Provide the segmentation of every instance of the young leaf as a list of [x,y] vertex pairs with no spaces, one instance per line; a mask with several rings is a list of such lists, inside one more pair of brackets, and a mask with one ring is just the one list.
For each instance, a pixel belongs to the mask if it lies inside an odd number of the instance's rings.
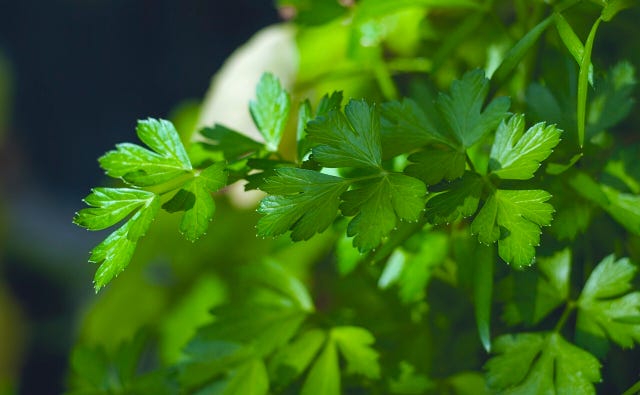
[[340,374],[338,356],[335,343],[330,337],[326,342],[324,347],[320,354],[312,366],[300,392],[301,395],[340,395],[341,391]]
[[609,255],[602,260],[593,271],[586,283],[578,300],[578,308],[577,329],[582,332],[600,338],[606,337],[623,347],[631,347],[636,343],[640,343],[640,325],[631,318],[640,319],[640,292],[629,292],[632,288],[631,282],[638,268],[625,258],[616,261],[614,255]]
[[170,212],[181,211],[185,211],[180,225],[180,231],[188,241],[194,241],[206,234],[211,220],[215,211],[215,203],[211,194],[226,185],[227,177],[224,163],[216,163],[197,173],[193,179],[185,184],[176,194],[172,199],[163,205],[163,208]]
[[354,245],[362,252],[368,251],[378,246],[382,240],[396,227],[399,220],[417,221],[420,217],[424,207],[424,198],[426,194],[426,186],[418,180],[401,174],[388,174],[363,184],[357,189],[350,190],[342,195],[343,202],[340,207],[344,216],[355,216],[348,225],[347,234],[354,237]]
[[150,186],[163,183],[192,171],[192,166],[178,134],[171,121],[150,119],[139,121],[136,130],[137,134],[141,141],[148,145],[152,151],[135,144],[125,143],[116,145],[116,151],[110,151],[99,159],[99,163],[109,176],[118,177],[135,186]]
[[274,169],[274,175],[267,178],[260,188],[271,195],[261,200],[258,212],[265,215],[259,221],[257,227],[259,236],[276,236],[291,230],[291,236],[293,240],[305,240],[310,238],[316,233],[322,232],[333,222],[337,215],[340,202],[340,196],[348,187],[348,182],[340,178],[309,170],[293,168]]
[[337,345],[341,353],[347,362],[347,373],[352,373],[361,374],[371,379],[376,379],[380,378],[380,367],[378,361],[379,355],[371,346],[375,341],[374,336],[368,331],[359,327],[350,327],[345,326],[341,327],[334,327],[331,331],[331,337]]
[[307,137],[313,145],[312,156],[321,166],[333,168],[344,167],[381,168],[380,121],[376,107],[363,100],[351,100],[345,108],[344,114],[337,110],[331,110],[326,115],[320,116],[307,124]]
[[594,356],[564,340],[560,334],[556,333],[545,334],[541,333],[524,333],[515,335],[504,335],[496,339],[494,343],[494,352],[496,356],[489,360],[485,366],[487,373],[487,383],[491,390],[498,393],[513,394],[538,394],[542,393],[569,394],[577,393],[584,394],[596,394],[593,384],[601,381],[600,370],[600,364]]
[[545,202],[551,198],[550,194],[542,190],[503,190],[497,189],[489,198],[471,225],[471,232],[478,235],[478,240],[484,243],[492,243],[498,241],[499,253],[500,257],[508,263],[513,264],[519,267],[531,265],[535,257],[535,247],[539,244],[541,231],[540,227],[551,223],[554,207]]
[[465,152],[443,145],[438,146],[434,145],[425,148],[409,156],[410,165],[405,168],[406,174],[424,181],[428,185],[434,185],[443,180],[452,181],[460,177],[464,174],[466,157]]
[[489,84],[482,70],[476,70],[467,73],[459,80],[453,82],[450,95],[440,94],[437,101],[438,108],[443,118],[448,124],[450,131],[458,142],[465,148],[470,147],[488,133],[496,128],[501,121],[507,116],[510,103],[510,99],[506,97],[501,97],[493,100],[483,109],[484,102],[488,93]]
[[91,230],[103,229],[113,225],[123,219],[134,211],[137,211],[125,224],[111,234],[102,242],[92,250],[89,262],[101,263],[94,278],[96,292],[119,274],[129,263],[132,257],[139,238],[145,234],[154,218],[160,206],[159,196],[151,192],[131,189],[96,188],[85,200],[92,208],[84,209],[77,213],[74,222],[79,225]]
[[524,115],[514,115],[506,122],[502,122],[498,128],[491,152],[489,166],[491,172],[501,178],[523,180],[532,178],[542,162],[552,153],[553,149],[560,141],[561,132],[553,125],[546,126],[543,122],[530,127],[524,134]]
[[251,101],[249,106],[251,115],[259,131],[265,140],[266,146],[268,150],[273,152],[277,151],[278,147],[288,119],[290,107],[290,99],[289,95],[282,87],[278,79],[272,73],[266,73],[262,75],[256,89],[256,99]]
[[440,193],[436,193],[427,201],[425,214],[430,223],[435,224],[451,223],[461,217],[464,218],[473,215],[477,210],[483,185],[482,178],[475,173],[469,172],[465,172],[463,177],[449,184],[447,189]]

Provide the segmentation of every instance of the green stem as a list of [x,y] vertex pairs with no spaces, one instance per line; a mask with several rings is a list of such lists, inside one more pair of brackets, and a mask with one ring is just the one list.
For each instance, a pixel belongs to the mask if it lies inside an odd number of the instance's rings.
[[559,332],[564,326],[569,317],[573,311],[576,307],[576,302],[569,300],[565,308],[560,319],[556,325],[554,329],[554,332]]
[[640,381],[638,381],[631,387],[625,391],[622,395],[635,395],[639,393],[640,393]]
[[382,92],[386,100],[394,100],[398,98],[399,94],[391,75],[387,66],[384,62],[380,61],[375,64],[373,68],[374,74]]
[[180,176],[172,179],[162,184],[149,187],[145,188],[145,190],[149,191],[161,196],[176,190],[182,187],[186,183],[196,177],[199,172],[198,170],[191,170]]
[[583,146],[585,134],[586,112],[588,89],[589,66],[591,63],[591,55],[597,30],[603,17],[599,17],[593,25],[585,44],[583,57],[580,65],[580,69],[578,81],[577,108],[577,122],[579,145],[581,149]]

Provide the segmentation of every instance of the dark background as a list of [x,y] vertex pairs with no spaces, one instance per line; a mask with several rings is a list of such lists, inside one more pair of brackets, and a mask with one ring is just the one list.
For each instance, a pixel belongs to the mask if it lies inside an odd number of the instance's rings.
[[68,353],[74,338],[76,308],[92,297],[91,278],[94,267],[86,263],[86,253],[100,238],[71,225],[74,211],[81,207],[81,198],[104,178],[95,159],[119,142],[134,139],[135,120],[148,117],[164,117],[184,99],[204,97],[212,76],[227,56],[260,28],[278,21],[278,16],[272,2],[267,0],[0,0],[0,53],[8,60],[12,77],[11,111],[8,132],[0,142],[0,220],[6,229],[4,246],[0,239],[0,285],[5,284],[25,317],[25,359],[18,385],[20,394],[55,394],[63,392]]

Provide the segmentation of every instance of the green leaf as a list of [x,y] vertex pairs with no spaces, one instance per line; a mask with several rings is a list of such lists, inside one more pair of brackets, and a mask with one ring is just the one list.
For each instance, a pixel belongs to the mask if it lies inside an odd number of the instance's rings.
[[405,361],[401,361],[399,366],[400,368],[400,373],[398,379],[391,379],[389,383],[389,388],[391,393],[401,395],[417,395],[424,394],[426,391],[435,387],[435,383],[426,376],[422,374],[416,374],[414,366]]
[[305,240],[310,238],[316,233],[322,232],[333,222],[337,215],[340,202],[340,196],[348,187],[348,182],[340,178],[309,170],[293,168],[274,169],[274,175],[266,179],[261,189],[270,194],[260,202],[258,212],[265,215],[258,221],[257,229],[260,236],[276,236],[291,230],[291,239],[296,240]]
[[602,11],[602,19],[607,22],[611,21],[620,11],[636,6],[638,4],[636,0],[610,0],[607,5]]
[[553,125],[547,126],[543,123],[536,123],[523,134],[525,125],[524,115],[515,115],[506,122],[502,122],[498,128],[494,142],[491,150],[489,168],[492,173],[503,179],[512,179],[523,180],[532,178],[542,162],[553,152],[553,148],[560,142],[561,131]]
[[566,248],[550,257],[538,258],[535,267],[537,271],[518,271],[513,273],[508,283],[510,290],[508,302],[505,307],[504,318],[509,325],[516,325],[522,322],[529,325],[537,324],[554,310],[566,302],[569,296],[569,278],[571,267],[571,250]]
[[169,121],[149,118],[138,122],[136,131],[139,139],[153,150],[146,149],[138,145],[128,143],[118,144],[115,151],[110,151],[99,159],[100,164],[108,176],[120,178],[133,185],[140,186],[151,186],[166,182],[188,173],[193,169],[177,131]]
[[[411,253],[402,251],[404,256],[404,261],[400,261],[402,271],[397,280],[399,288],[399,294],[400,298],[403,303],[413,303],[421,301],[426,297],[426,291],[432,277],[434,270],[445,262],[449,249],[449,239],[447,235],[441,232],[429,232],[419,236],[418,237],[420,248],[416,253]],[[386,275],[390,277],[386,282],[394,280],[390,273]],[[393,264],[392,260],[387,264]]]
[[553,14],[539,23],[525,34],[505,55],[503,60],[492,76],[492,80],[499,86],[503,84],[512,72],[521,62],[527,53],[534,45],[554,19]]
[[437,101],[438,108],[443,118],[448,124],[450,131],[460,144],[466,148],[470,147],[488,133],[495,129],[503,119],[507,116],[510,105],[510,98],[502,97],[493,100],[483,109],[483,105],[489,91],[489,84],[482,70],[476,70],[466,73],[461,79],[452,83],[450,95],[440,94]]
[[390,158],[402,153],[410,152],[430,142],[439,142],[450,144],[448,136],[443,136],[435,125],[434,121],[430,120],[425,112],[420,108],[416,102],[408,98],[405,98],[401,101],[393,101],[384,103],[381,108],[381,137],[384,158]]
[[409,161],[414,162],[405,168],[406,174],[424,181],[428,185],[434,185],[443,180],[451,181],[464,175],[466,157],[465,152],[442,145],[435,145],[427,147],[420,151],[409,156]]
[[340,373],[338,357],[336,346],[333,340],[330,337],[326,342],[322,351],[312,366],[300,392],[301,395],[341,395]]
[[74,219],[74,223],[91,230],[100,230],[116,224],[135,211],[134,215],[121,227],[112,233],[101,243],[93,249],[89,261],[101,264],[94,277],[96,292],[105,285],[128,265],[132,257],[139,238],[144,235],[155,217],[160,205],[158,196],[151,192],[125,188],[118,189],[112,188],[95,188],[90,195],[85,198],[85,202],[93,207],[84,209],[77,213]]
[[269,379],[266,368],[262,360],[258,359],[251,359],[234,370],[224,390],[223,395],[266,395],[269,390]]
[[289,95],[282,87],[279,80],[272,73],[264,73],[259,82],[256,89],[256,99],[251,101],[249,106],[251,115],[257,128],[265,140],[266,146],[268,150],[273,152],[277,151],[282,136],[287,123],[290,107],[290,99]]
[[580,68],[578,80],[577,103],[577,120],[578,138],[579,146],[582,147],[584,140],[586,125],[586,115],[589,71],[591,63],[591,56],[596,34],[602,18],[600,17],[593,24],[589,34],[585,43],[584,52],[580,65]]
[[343,202],[340,207],[344,216],[355,216],[348,225],[347,234],[354,237],[354,245],[362,252],[368,251],[379,245],[383,238],[387,236],[397,225],[399,220],[412,221],[417,221],[420,217],[424,208],[424,198],[426,194],[426,186],[421,182],[414,178],[399,174],[387,174],[368,182],[362,183],[359,188],[345,192],[342,196]]
[[640,236],[640,195],[636,195],[624,193],[606,185],[602,185],[594,181],[591,177],[584,173],[580,172],[571,178],[569,182],[573,189],[583,197],[597,204],[606,211],[618,222],[622,225],[629,231]]
[[309,331],[305,332],[296,339],[279,350],[272,359],[270,365],[271,374],[275,381],[285,386],[304,372],[315,357],[325,341],[327,337],[324,331],[318,329],[314,329]]
[[535,257],[535,247],[539,244],[541,231],[539,227],[551,224],[553,207],[545,202],[551,198],[550,194],[542,190],[503,190],[497,189],[489,198],[471,225],[472,233],[477,234],[479,242],[490,243],[498,241],[499,253],[500,257],[508,263],[521,267],[531,265]]
[[524,333],[522,334],[500,336],[494,343],[494,357],[488,361],[485,367],[487,371],[487,383],[492,391],[503,394],[596,394],[593,384],[601,381],[600,370],[600,364],[594,356],[564,340],[558,333],[545,334],[541,333]]
[[375,341],[374,336],[368,331],[363,328],[348,326],[332,328],[330,335],[337,345],[342,355],[347,362],[347,373],[354,374],[360,374],[371,379],[376,379],[380,378],[380,367],[378,361],[379,355],[371,346]]
[[351,100],[345,108],[344,114],[337,110],[331,110],[326,115],[322,115],[307,124],[307,137],[314,146],[312,150],[312,156],[321,166],[333,168],[344,167],[381,168],[380,127],[380,120],[376,107],[363,100]]
[[204,143],[207,150],[217,151],[221,151],[227,161],[232,162],[240,160],[249,156],[263,148],[263,144],[259,143],[244,135],[238,132],[221,125],[217,124],[210,128],[205,128],[200,131],[201,135],[205,137]]
[[185,211],[180,225],[180,231],[188,241],[194,241],[206,234],[211,220],[215,211],[215,203],[211,194],[226,185],[227,177],[224,163],[218,163],[210,166],[195,175],[193,179],[189,181],[175,194],[173,198],[163,205],[164,209],[170,212]]
[[577,302],[578,308],[577,329],[582,332],[600,338],[606,337],[623,347],[631,347],[636,343],[640,343],[640,323],[629,321],[628,317],[640,317],[640,292],[629,292],[632,288],[631,282],[638,268],[625,257],[616,261],[614,255],[609,255],[598,264],[589,277]]
[[475,173],[469,172],[465,172],[463,177],[452,182],[443,192],[435,193],[428,199],[426,206],[426,211],[425,215],[430,223],[437,225],[451,223],[461,217],[464,218],[474,215],[477,210],[483,185],[483,179]]

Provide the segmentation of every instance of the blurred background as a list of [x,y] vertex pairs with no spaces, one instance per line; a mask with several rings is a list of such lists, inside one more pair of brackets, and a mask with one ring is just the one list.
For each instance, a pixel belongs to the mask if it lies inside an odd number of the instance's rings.
[[74,212],[82,207],[81,199],[92,186],[104,184],[104,176],[95,161],[98,157],[121,141],[134,141],[135,120],[148,117],[169,117],[178,109],[192,106],[204,97],[212,76],[230,54],[260,28],[279,20],[273,2],[250,0],[219,1],[203,0],[0,0],[0,394],[57,394],[63,392],[69,351],[77,335],[80,318],[95,297],[91,282],[95,267],[87,263],[88,251],[105,235],[89,233],[71,224]]

